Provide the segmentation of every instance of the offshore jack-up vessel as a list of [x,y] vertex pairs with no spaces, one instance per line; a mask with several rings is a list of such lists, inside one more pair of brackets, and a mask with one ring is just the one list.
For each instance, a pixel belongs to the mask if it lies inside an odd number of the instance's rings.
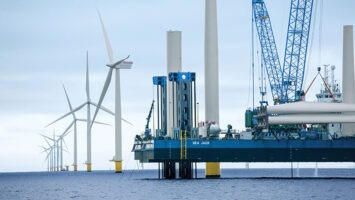
[[[289,115],[273,114],[279,112],[291,113],[300,109],[304,109],[311,113],[314,106],[322,103],[311,103],[302,102],[293,104],[268,107],[272,108],[270,112],[267,107],[260,107],[255,111],[247,110],[245,114],[245,121],[246,131],[237,132],[229,125],[227,131],[221,131],[217,124],[213,122],[201,122],[196,125],[195,73],[182,72],[169,74],[169,81],[174,83],[176,112],[175,127],[171,134],[167,134],[166,93],[167,78],[164,76],[152,78],[157,88],[158,100],[158,128],[153,136],[147,125],[143,135],[136,135],[133,151],[136,159],[143,163],[162,163],[162,176],[169,179],[176,178],[176,164],[179,164],[179,178],[193,178],[193,162],[355,162],[355,137],[341,137],[341,123],[297,123],[279,125],[278,118],[289,117]],[[330,107],[327,112],[336,109],[346,110],[355,108],[341,103],[323,103],[326,108],[333,104],[336,108]],[[329,92],[321,90],[319,101],[331,100]],[[283,106],[287,106],[287,111],[283,111]],[[335,118],[329,120],[336,122]]]
[[[133,150],[135,159],[143,163],[159,163],[159,168],[163,178],[172,179],[176,178],[177,171],[180,178],[192,178],[194,173],[193,163],[206,162],[206,176],[213,177],[219,177],[219,162],[355,162],[355,92],[353,37],[352,26],[344,26],[343,79],[343,93],[333,80],[329,83],[327,74],[323,89],[317,96],[319,102],[309,102],[301,101],[302,91],[302,86],[297,79],[290,78],[285,81],[284,76],[272,76],[268,70],[274,67],[265,58],[267,53],[275,49],[276,45],[266,43],[271,41],[258,38],[262,44],[264,59],[268,74],[271,88],[275,102],[274,106],[261,105],[257,108],[250,109],[245,112],[245,131],[237,132],[229,124],[226,131],[222,131],[218,125],[218,71],[213,71],[217,66],[217,33],[215,0],[206,0],[205,89],[206,119],[203,123],[198,121],[198,116],[196,96],[196,74],[192,72],[182,72],[181,68],[176,70],[169,70],[169,57],[168,61],[168,76],[153,76],[153,83],[156,87],[157,129],[152,132],[149,127],[153,103],[148,116],[144,134],[136,135]],[[259,31],[264,24],[271,26],[266,8],[262,0],[252,0],[255,7],[255,21],[262,20],[257,26]],[[299,11],[307,8],[301,5],[293,9]],[[285,57],[294,56],[300,58],[300,54],[291,53]],[[284,93],[294,86],[296,87],[291,94]],[[306,35],[295,30],[288,33]],[[211,118],[210,116],[217,113],[217,117]],[[313,3],[313,0],[306,0],[305,2]],[[292,78],[292,73],[285,75]],[[291,69],[298,66],[289,65]],[[303,55],[303,66],[306,59]],[[275,77],[272,81],[269,77]],[[259,34],[264,36],[269,34]],[[278,58],[276,53],[274,58]]]

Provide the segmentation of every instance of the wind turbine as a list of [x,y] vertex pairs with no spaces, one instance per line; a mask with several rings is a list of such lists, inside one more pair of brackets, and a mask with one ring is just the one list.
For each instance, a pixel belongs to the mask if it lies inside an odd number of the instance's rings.
[[[77,151],[77,147],[76,126],[76,121],[86,121],[87,123],[87,160],[85,164],[87,165],[87,172],[91,172],[92,168],[91,167],[91,134],[92,122],[101,124],[105,124],[104,123],[100,123],[95,121],[95,119],[91,120],[91,106],[101,109],[106,112],[112,115],[116,115],[113,112],[101,105],[99,106],[95,103],[91,101],[90,95],[89,78],[88,52],[87,51],[86,58],[86,96],[87,98],[85,102],[79,106],[73,109],[70,102],[69,98],[67,98],[68,104],[69,104],[70,112],[69,112],[57,119],[52,122],[45,127],[47,127],[53,124],[70,115],[72,115],[74,120],[73,121],[67,128],[68,131],[74,124],[74,157],[75,155],[74,164],[74,171],[77,165]],[[87,119],[85,120],[78,119],[76,118],[75,113],[85,107],[86,105],[87,107]],[[126,120],[121,119],[127,123],[132,125],[131,123]],[[66,90],[64,88],[66,95],[67,96]]]
[[121,113],[121,103],[120,80],[120,69],[130,69],[133,62],[124,62],[130,57],[128,56],[120,61],[114,62],[112,46],[111,46],[104,24],[101,15],[99,11],[97,11],[101,25],[102,30],[104,38],[110,64],[106,64],[109,68],[108,74],[105,83],[97,106],[93,118],[94,121],[96,117],[103,101],[107,91],[111,82],[112,74],[115,68],[115,79],[116,77],[115,84],[115,155],[112,161],[116,162],[115,163],[115,173],[122,173],[122,129],[121,122],[122,118]]

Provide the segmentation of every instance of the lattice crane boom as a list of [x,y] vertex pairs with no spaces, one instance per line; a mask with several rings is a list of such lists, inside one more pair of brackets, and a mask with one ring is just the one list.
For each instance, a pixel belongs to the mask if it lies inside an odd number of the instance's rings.
[[288,27],[284,61],[283,70],[283,86],[284,90],[283,99],[284,102],[292,102],[300,100],[303,92],[302,90],[307,53],[310,29],[312,14],[313,0],[291,0],[291,4]]
[[290,0],[291,2],[286,44],[283,67],[281,66],[272,28],[270,17],[265,4],[264,0],[252,0],[253,10],[253,20],[255,23],[257,29],[262,55],[265,65],[274,102],[277,103],[284,103],[298,101],[300,100],[303,92],[302,88],[303,84],[305,64],[306,64],[307,51],[311,20],[312,16],[313,0]]
[[282,70],[275,41],[270,18],[266,6],[263,0],[253,0],[253,19],[255,23],[261,47],[261,51],[269,81],[272,96],[274,100],[279,99],[282,95]]

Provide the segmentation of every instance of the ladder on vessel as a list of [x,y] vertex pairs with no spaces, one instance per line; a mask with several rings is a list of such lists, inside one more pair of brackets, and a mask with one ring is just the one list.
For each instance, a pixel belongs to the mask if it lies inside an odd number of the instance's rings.
[[187,159],[187,131],[185,130],[181,130],[180,133],[180,158],[181,160],[186,159]]

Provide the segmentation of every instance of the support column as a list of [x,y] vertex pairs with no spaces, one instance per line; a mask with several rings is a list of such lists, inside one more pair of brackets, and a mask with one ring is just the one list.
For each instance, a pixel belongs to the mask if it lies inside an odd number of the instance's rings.
[[193,169],[192,162],[187,160],[181,160],[179,163],[179,177],[183,179],[192,179],[193,177]]
[[164,178],[167,179],[176,179],[176,171],[175,162],[171,161],[164,161],[163,166],[164,174]]
[[206,165],[206,178],[219,178],[220,176],[220,163],[218,162],[207,162]]

